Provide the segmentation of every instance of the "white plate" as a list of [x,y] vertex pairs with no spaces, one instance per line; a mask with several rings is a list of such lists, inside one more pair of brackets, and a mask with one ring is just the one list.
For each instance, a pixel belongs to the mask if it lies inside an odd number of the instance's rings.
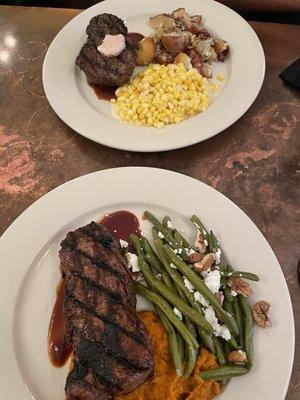
[[[173,0],[169,2],[158,0],[145,1],[135,0],[107,0],[84,11],[68,23],[55,38],[48,50],[43,67],[43,82],[46,95],[53,109],[64,122],[80,134],[94,141],[110,147],[126,150],[146,152],[169,150],[184,147],[207,139],[219,133],[237,121],[249,108],[258,94],[263,81],[265,69],[265,60],[261,43],[249,24],[230,8],[211,0]],[[171,125],[159,130],[155,128],[135,126],[120,122],[112,116],[109,102],[98,99],[87,83],[85,76],[75,64],[75,59],[86,39],[85,29],[92,17],[103,12],[112,13],[125,20],[129,31],[149,34],[151,31],[147,24],[149,16],[173,10],[183,6],[192,14],[203,14],[205,25],[215,33],[229,42],[231,49],[231,55],[226,63],[216,63],[213,67],[216,75],[217,71],[222,71],[227,79],[221,86],[221,92],[206,111],[179,124]]]
[[266,240],[250,219],[233,203],[217,191],[203,183],[183,175],[159,169],[133,167],[107,170],[86,175],[65,184],[49,193],[32,205],[9,227],[0,240],[0,262],[1,266],[0,299],[1,308],[0,321],[1,340],[0,399],[30,400],[32,395],[36,400],[59,400],[64,398],[64,386],[68,367],[61,369],[55,368],[50,364],[47,354],[47,331],[55,297],[55,289],[60,277],[58,253],[59,244],[68,231],[101,217],[104,213],[122,209],[132,210],[139,218],[145,235],[150,234],[150,223],[140,220],[143,212],[146,208],[159,216],[170,215],[175,225],[184,228],[186,237],[191,237],[194,230],[187,217],[194,213],[200,215],[206,226],[214,230],[230,263],[260,275],[262,281],[255,286],[255,292],[252,301],[263,298],[271,303],[273,326],[270,330],[255,329],[255,360],[253,369],[247,376],[233,379],[219,399],[226,400],[264,400],[268,398],[274,400],[284,400],[289,381],[293,361],[294,345],[294,325],[291,303],[286,283],[277,260]]

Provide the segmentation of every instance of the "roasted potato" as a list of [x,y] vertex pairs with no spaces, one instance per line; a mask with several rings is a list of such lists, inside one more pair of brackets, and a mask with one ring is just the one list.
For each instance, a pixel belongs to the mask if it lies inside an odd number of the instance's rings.
[[179,64],[182,63],[185,67],[187,70],[192,68],[191,60],[189,56],[186,54],[181,52],[175,57],[174,62],[175,64]]
[[155,43],[152,37],[146,37],[139,42],[138,47],[137,53],[136,64],[140,66],[145,65],[147,65],[153,62],[155,58]]
[[175,33],[166,33],[161,36],[161,41],[165,49],[171,54],[175,56],[184,50],[186,46],[186,41],[183,35]]
[[166,31],[175,27],[175,21],[170,15],[164,14],[160,14],[149,18],[149,23],[150,27],[156,30],[157,29],[161,29],[164,31]]

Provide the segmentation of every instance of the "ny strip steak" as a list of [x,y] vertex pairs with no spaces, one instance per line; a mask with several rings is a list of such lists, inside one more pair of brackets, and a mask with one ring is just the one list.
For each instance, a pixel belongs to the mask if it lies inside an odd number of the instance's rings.
[[73,348],[73,361],[72,368],[67,379],[65,390],[67,400],[108,400],[113,399],[115,394],[124,394],[133,390],[144,382],[153,372],[153,361],[150,346],[144,326],[136,314],[136,300],[132,279],[122,256],[118,241],[110,235],[106,228],[99,224],[93,222],[68,234],[61,244],[60,257],[62,275],[65,280],[64,314],[66,322],[65,343]]

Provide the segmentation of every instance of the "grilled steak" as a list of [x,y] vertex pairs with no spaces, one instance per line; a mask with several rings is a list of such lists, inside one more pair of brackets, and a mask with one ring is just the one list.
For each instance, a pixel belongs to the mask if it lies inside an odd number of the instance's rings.
[[[129,80],[135,68],[136,54],[136,47],[132,38],[127,35],[127,29],[123,21],[116,16],[109,14],[102,14],[92,18],[86,30],[88,37],[86,42],[83,46],[76,60],[76,64],[83,70],[86,75],[89,82],[93,84],[108,86],[121,86]],[[108,57],[100,53],[97,48],[102,42],[104,38],[107,34],[112,35],[121,34],[125,36],[125,41],[126,47],[117,57]]]
[[141,384],[153,373],[153,361],[144,326],[138,319],[136,315],[136,301],[132,279],[121,254],[119,244],[101,224],[91,223],[68,234],[61,244],[60,257],[62,274],[65,280],[64,314],[66,321],[66,329],[65,340],[67,344],[72,346],[74,356],[73,367],[67,379],[66,388],[66,394],[67,400],[107,400],[112,399],[116,393],[128,393]]

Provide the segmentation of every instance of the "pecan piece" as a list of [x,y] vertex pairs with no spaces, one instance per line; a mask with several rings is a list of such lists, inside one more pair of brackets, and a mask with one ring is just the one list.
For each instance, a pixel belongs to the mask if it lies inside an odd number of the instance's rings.
[[271,322],[269,314],[270,306],[271,308],[270,304],[265,301],[262,300],[257,302],[253,305],[252,310],[253,317],[255,321],[260,327],[264,328],[271,327]]
[[206,249],[207,245],[207,241],[205,240],[204,235],[199,232],[201,231],[198,231],[197,234],[194,245],[195,245],[195,247],[200,253],[204,253]]
[[224,295],[222,291],[219,291],[219,292],[215,294],[215,296],[219,304],[222,306],[224,299]]
[[203,256],[205,255],[197,252],[194,253],[190,254],[188,258],[188,260],[189,264],[193,264],[197,262],[202,261],[205,256]]
[[230,353],[228,357],[228,361],[230,361],[236,363],[245,362],[247,360],[246,353],[244,351],[240,350],[235,350]]
[[214,261],[214,254],[212,253],[208,253],[210,254],[206,254],[201,261],[194,263],[193,267],[197,272],[201,272],[207,270],[213,265]]
[[245,298],[254,293],[253,292],[251,286],[245,281],[241,278],[237,277],[231,277],[233,278],[228,278],[226,282],[229,287],[234,291],[239,294],[244,296]]

